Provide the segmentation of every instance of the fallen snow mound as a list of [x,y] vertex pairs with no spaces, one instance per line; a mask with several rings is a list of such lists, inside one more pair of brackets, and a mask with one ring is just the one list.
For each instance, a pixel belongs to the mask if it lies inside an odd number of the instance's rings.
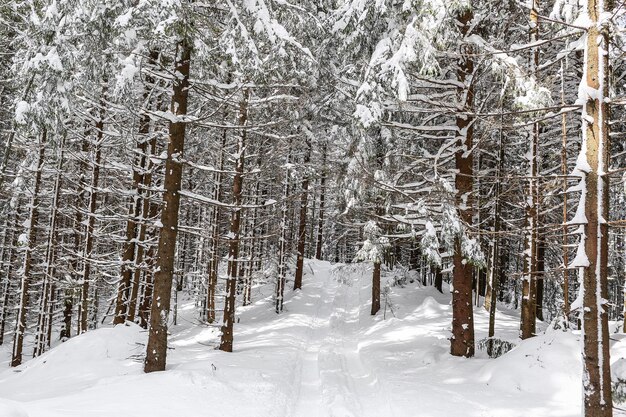
[[562,398],[571,395],[572,386],[580,384],[582,372],[579,335],[568,332],[554,331],[546,334],[540,334],[530,339],[524,341],[503,356],[488,362],[481,370],[481,376],[487,384],[512,393],[524,392],[538,394],[550,393],[557,398]]
[[[0,373],[0,384],[2,388],[2,397],[14,400],[28,400],[49,398],[64,393],[79,391],[100,383],[103,379],[137,373],[141,370],[140,356],[144,353],[147,332],[135,324],[128,323],[110,328],[101,328],[70,339],[37,358],[26,362],[18,368],[10,369]],[[0,412],[0,416],[6,415]]]
[[0,416],[5,417],[28,417],[28,415],[24,409],[18,404],[11,401],[7,400],[0,399]]

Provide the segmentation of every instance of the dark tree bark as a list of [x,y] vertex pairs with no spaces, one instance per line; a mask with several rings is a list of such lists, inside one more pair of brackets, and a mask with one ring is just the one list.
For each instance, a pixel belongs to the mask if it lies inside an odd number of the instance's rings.
[[[304,261],[306,241],[306,226],[307,222],[309,178],[307,173],[302,181],[302,193],[300,201],[299,228],[298,227],[297,261],[294,282],[294,290],[301,289],[302,287],[302,282],[304,266]],[[308,140],[306,142],[307,149],[306,151],[304,161],[304,169],[306,170],[310,161],[311,151],[311,145]]]
[[544,286],[545,278],[545,240],[543,237],[539,237],[537,247],[537,265],[536,288],[536,313],[535,315],[537,319],[542,321],[544,320],[543,311]]
[[[532,127],[529,155],[529,179],[526,210],[526,228],[525,235],[524,268],[522,282],[522,293],[521,308],[520,337],[524,339],[534,336],[536,332],[537,288],[537,259],[538,249],[537,245],[538,239],[538,159],[539,125],[536,121]],[[538,11],[539,0],[533,0],[531,4],[530,17],[530,43],[538,41],[539,30]],[[539,50],[536,46],[532,51],[531,62],[531,75],[536,78],[539,61]]]
[[64,305],[63,312],[63,326],[60,332],[60,338],[63,342],[71,337],[72,320],[73,306],[73,290],[66,290],[64,299],[63,304]]
[[38,208],[40,201],[40,191],[47,138],[48,132],[44,127],[40,137],[37,164],[33,186],[33,192],[29,209],[29,217],[27,235],[28,240],[26,245],[22,267],[21,276],[21,280],[20,301],[17,314],[17,320],[10,366],[13,367],[19,366],[22,362],[23,345],[26,326],[27,312],[30,302],[30,289],[32,277],[31,275],[33,264],[32,258],[37,236],[36,230],[39,216]]
[[[87,189],[86,178],[87,164],[86,160],[89,149],[87,141],[83,140],[81,144],[81,156],[79,164],[78,187],[75,202],[73,228],[73,245],[75,254],[80,254],[82,251],[82,242],[85,234],[80,233],[83,223],[83,211],[86,210],[86,197]],[[71,325],[74,306],[75,289],[66,291],[64,303],[64,321],[65,325],[61,337],[66,339],[71,337],[72,326]],[[71,267],[73,274],[77,280],[82,276],[80,257],[75,255],[71,260]],[[81,307],[79,302],[78,308],[77,327],[77,333],[80,333],[80,327]],[[84,134],[86,136],[91,133],[88,129]]]
[[[260,203],[260,198],[259,194],[260,190],[260,183],[258,180],[255,185],[255,207],[252,211],[249,222],[250,232],[249,255],[248,265],[244,274],[244,281],[243,304],[245,306],[250,305],[252,300],[252,287],[253,283],[252,280],[254,269],[254,260],[258,258],[259,254],[257,251],[257,239],[255,239],[255,234],[257,233],[258,217],[258,207]],[[262,162],[259,161],[259,168]]]
[[19,201],[17,201],[13,219],[13,226],[11,231],[12,235],[10,242],[11,244],[7,257],[7,264],[2,310],[0,320],[0,345],[4,344],[4,336],[6,324],[9,314],[9,304],[11,300],[11,295],[13,271],[17,256],[17,252],[16,250],[18,243],[19,211]]
[[582,119],[583,133],[583,148],[580,152],[585,152],[590,171],[581,173],[586,188],[585,203],[585,214],[587,222],[584,226],[584,242],[588,265],[583,266],[582,294],[583,302],[583,348],[584,370],[583,375],[584,413],[585,417],[612,417],[612,401],[607,304],[608,300],[608,262],[609,176],[610,149],[609,104],[605,98],[609,98],[609,24],[598,24],[605,10],[611,10],[610,2],[597,0],[588,0],[587,7],[590,22],[587,32],[585,56],[586,76],[582,81],[586,91],[593,89],[594,95],[587,93]]
[[[216,305],[215,300],[217,288],[220,252],[219,239],[220,222],[222,211],[220,205],[215,205],[212,209],[212,221],[210,227],[210,243],[208,273],[207,294],[207,323],[213,323],[216,319]],[[219,156],[219,168],[214,177],[215,185],[213,197],[216,201],[221,201],[223,187],[222,183],[225,164],[225,156],[224,151],[226,147],[228,137],[227,130],[223,130]]]
[[[461,246],[461,236],[456,236],[454,242],[452,307],[453,313],[452,326],[451,355],[470,357],[474,355],[474,331],[472,294],[473,268],[463,254]],[[457,143],[458,150],[455,155],[455,161],[458,172],[455,179],[456,191],[456,202],[460,219],[464,224],[471,224],[472,219],[471,196],[473,189],[473,156],[471,151],[473,144],[473,118],[468,115],[460,115],[455,119],[458,132]],[[460,103],[468,113],[472,112],[474,97],[472,81],[472,75],[474,71],[474,64],[472,56],[472,48],[469,44],[461,43],[460,54],[457,71],[457,79],[464,86],[458,88],[457,95],[464,102]],[[473,18],[471,6],[460,11],[456,18],[461,36],[466,37],[469,33]]]
[[[153,282],[155,258],[155,250],[154,245],[150,245],[145,255],[146,261],[146,269],[144,275],[144,287],[143,292],[139,306],[139,323],[142,328],[147,329],[149,320],[152,301]],[[151,200],[152,194],[149,190],[143,203],[143,217],[144,221],[140,227],[140,244],[138,250],[137,261],[138,265],[142,262],[144,249],[141,243],[145,241],[146,235],[151,236],[149,240],[153,240],[158,232],[155,228],[151,228],[148,234],[145,220],[157,218],[158,212],[158,205]],[[152,186],[152,176],[155,165],[149,162],[149,171],[144,178],[146,187]],[[150,155],[156,155],[156,150],[157,144],[156,135],[150,139]],[[137,268],[135,275],[142,273]]]
[[[126,224],[126,236],[122,258],[121,275],[116,302],[116,308],[113,323],[118,324],[134,320],[139,283],[140,274],[135,273],[139,268],[138,253],[141,249],[142,240],[138,238],[138,219],[143,208],[142,202],[143,186],[147,182],[145,177],[148,173],[148,135],[150,131],[150,115],[146,112],[140,119],[138,131],[139,136],[136,147],[136,160],[133,170],[133,194],[129,202],[128,218]],[[154,77],[148,76],[146,80],[145,91],[143,95],[143,101],[149,109],[151,90],[155,82]],[[153,48],[150,52],[149,64],[153,66],[158,58],[158,51]],[[143,229],[145,234],[145,225],[141,225]]]
[[48,328],[51,324],[53,305],[55,265],[56,252],[58,235],[57,229],[59,220],[58,215],[65,147],[65,136],[62,136],[59,146],[59,152],[55,178],[53,195],[51,205],[51,211],[45,259],[45,269],[43,278],[42,293],[35,343],[34,353],[34,357],[41,355],[49,343],[49,335]]
[[319,204],[316,246],[315,259],[322,260],[323,233],[325,211],[326,175],[327,145],[325,141],[322,147],[322,168],[320,180],[320,200]]
[[501,213],[501,180],[504,158],[503,132],[500,128],[499,137],[499,146],[496,173],[494,198],[495,202],[494,211],[494,230],[493,244],[491,248],[491,257],[487,280],[487,288],[485,300],[485,307],[489,314],[488,336],[489,340],[487,348],[487,352],[491,358],[493,352],[493,337],[495,334],[495,323],[497,299],[500,288],[500,276],[502,268],[500,249],[500,233],[502,228]]
[[177,58],[174,72],[177,76],[173,83],[173,93],[171,105],[171,111],[178,119],[169,123],[169,140],[165,165],[163,204],[161,215],[161,228],[156,259],[156,271],[154,278],[150,318],[149,334],[146,357],[144,367],[144,372],[164,371],[166,365],[167,345],[167,332],[170,309],[172,283],[173,279],[176,244],[178,229],[181,184],[183,171],[182,158],[184,147],[186,123],[178,118],[187,114],[189,90],[189,82],[191,51],[191,45],[185,40],[181,40],[177,46]]
[[[561,173],[563,177],[562,186],[563,203],[562,220],[563,225],[562,232],[563,272],[563,281],[562,285],[564,302],[563,307],[563,314],[567,323],[569,323],[570,306],[569,297],[569,265],[568,234],[569,236],[567,221],[568,223],[568,177],[569,171],[567,161],[567,113],[563,112],[561,120]],[[562,62],[561,67],[561,105],[565,107],[565,68]]]
[[[142,220],[138,230],[134,261],[135,265],[128,308],[127,320],[131,322],[135,320],[135,316],[137,308],[138,300],[139,288],[141,280],[141,268],[144,258],[145,244],[147,229],[146,221],[150,216],[150,209],[153,205],[150,201],[150,196],[146,190],[140,194],[144,197],[141,203]],[[144,146],[144,152],[150,152],[142,157],[142,167],[143,171],[141,188],[148,189],[152,182],[152,175],[153,165],[150,161],[149,155],[153,155],[156,147],[156,136],[149,140],[148,146]]]
[[[233,348],[233,331],[235,316],[235,307],[239,261],[240,230],[241,224],[241,212],[245,157],[246,137],[246,129],[244,128],[239,136],[237,150],[237,156],[233,186],[233,206],[231,215],[230,234],[228,277],[226,288],[226,295],[223,322],[221,329],[221,338],[219,349],[228,352],[232,352]],[[239,125],[243,127],[247,126],[248,116],[248,111],[249,89],[243,91],[243,97],[240,104]]]
[[372,290],[371,315],[376,315],[380,308],[380,290],[381,268],[381,262],[376,260],[373,264],[373,272],[372,283],[373,281]]
[[432,266],[432,272],[434,276],[434,285],[437,290],[441,293],[443,293],[443,287],[442,289],[443,281],[443,276],[442,271],[440,266]]
[[[284,178],[283,187],[283,199],[281,213],[280,232],[278,246],[279,246],[278,263],[278,274],[276,283],[275,298],[275,310],[277,314],[281,313],[283,309],[284,291],[286,280],[287,268],[288,234],[289,228],[288,224],[289,208],[290,180],[289,165],[287,165]],[[289,148],[289,152],[286,163],[291,164],[291,142]]]
[[94,232],[96,217],[96,210],[98,194],[97,189],[99,185],[102,145],[104,137],[104,119],[106,111],[106,87],[103,87],[100,103],[100,108],[99,117],[95,127],[96,129],[96,137],[93,151],[94,152],[91,183],[89,189],[90,198],[89,196],[87,222],[85,232],[83,259],[81,302],[78,333],[81,334],[88,330],[89,297],[91,274],[91,260],[94,243]]

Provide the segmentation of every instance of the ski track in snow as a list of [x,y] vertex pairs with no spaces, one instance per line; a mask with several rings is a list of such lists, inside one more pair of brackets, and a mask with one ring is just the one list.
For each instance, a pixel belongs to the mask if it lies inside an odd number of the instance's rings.
[[309,398],[315,398],[321,394],[327,415],[333,417],[348,417],[392,415],[388,407],[389,402],[379,397],[381,391],[376,377],[371,369],[367,369],[362,360],[357,341],[359,328],[360,308],[364,305],[358,287],[348,282],[331,279],[331,274],[327,271],[319,271],[318,274],[329,276],[322,289],[321,300],[331,300],[322,302],[323,310],[329,318],[323,327],[319,327],[313,343],[307,348],[304,362],[307,366],[300,381],[302,394],[302,387],[317,386],[316,395],[299,395],[297,401],[293,417],[301,417],[319,415],[320,408],[311,407]]
[[[416,282],[404,288],[393,288],[394,315],[370,317],[371,270],[363,265],[332,265],[328,262],[308,261],[302,291],[286,291],[285,311],[277,316],[273,311],[271,286],[255,288],[253,305],[239,309],[235,333],[235,353],[229,354],[212,349],[217,343],[217,328],[197,325],[194,303],[181,303],[178,326],[172,326],[167,371],[145,375],[137,355],[142,355],[147,334],[136,326],[105,328],[76,337],[17,369],[0,371],[0,417],[116,417],[124,415],[160,417],[219,417],[230,415],[241,417],[518,417],[575,417],[580,415],[580,342],[574,333],[547,334],[528,340],[500,359],[487,359],[480,350],[476,359],[453,358],[448,354],[450,318],[449,294],[440,294],[431,288],[421,288]],[[497,336],[517,343],[518,315],[507,310],[498,312]],[[476,308],[476,341],[485,336],[487,313]],[[613,345],[614,359],[626,356],[626,337]],[[6,345],[0,349],[0,365],[7,365],[9,350]]]

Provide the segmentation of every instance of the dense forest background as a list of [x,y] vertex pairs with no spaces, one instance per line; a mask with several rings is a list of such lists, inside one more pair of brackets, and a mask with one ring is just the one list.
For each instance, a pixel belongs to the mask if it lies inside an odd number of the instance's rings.
[[[195,320],[221,328],[220,350],[233,351],[237,332],[236,308],[253,303],[253,288],[270,284],[274,290],[272,308],[281,315],[285,293],[306,287],[304,258],[372,263],[371,315],[378,314],[391,286],[417,281],[441,290],[450,283],[453,313],[451,355],[472,357],[478,344],[497,357],[507,347],[497,340],[496,301],[520,312],[520,338],[537,335],[537,320],[562,329],[584,329],[585,415],[611,415],[607,322],[623,320],[626,271],[624,105],[624,3],[604,0],[508,1],[476,0],[221,0],[210,2],[174,0],[13,0],[0,4],[0,341],[12,345],[12,367],[45,352],[53,344],[110,323],[136,322],[149,331],[145,372],[165,369],[168,324],[176,323],[180,294],[195,300]],[[474,340],[473,309],[486,308],[490,314],[488,340]]]

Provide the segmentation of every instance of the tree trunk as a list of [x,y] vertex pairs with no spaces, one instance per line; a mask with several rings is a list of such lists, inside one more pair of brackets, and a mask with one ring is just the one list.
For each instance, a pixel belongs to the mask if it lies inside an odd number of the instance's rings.
[[[538,174],[538,161],[539,123],[534,123],[532,129],[529,153],[529,182],[527,198],[524,261],[524,269],[522,281],[521,321],[520,326],[520,337],[524,339],[534,336],[536,332],[536,303],[537,271],[537,250],[538,204],[537,198]],[[538,0],[531,0],[530,21],[530,43],[538,41],[539,30],[538,13]],[[539,62],[539,51],[537,47],[532,50],[531,63],[531,71],[532,77],[537,78],[537,70]]]
[[[139,137],[137,141],[135,163],[133,171],[133,194],[129,200],[128,218],[126,224],[126,236],[122,258],[121,277],[118,288],[115,316],[113,322],[115,324],[120,324],[134,319],[140,274],[135,273],[139,268],[139,262],[136,258],[141,247],[142,240],[138,239],[138,219],[142,210],[142,185],[146,184],[145,176],[148,175],[148,144],[147,137],[150,131],[150,115],[146,112],[141,118],[138,130]],[[151,92],[150,87],[154,86],[154,77],[148,75],[144,88],[143,101],[148,108]],[[158,58],[158,51],[153,48],[150,52],[149,64],[154,64]],[[144,232],[146,227],[142,224]]]
[[[218,278],[220,251],[219,238],[221,211],[220,205],[215,205],[212,209],[212,222],[210,226],[211,231],[209,256],[207,292],[207,323],[213,323],[216,319],[216,306],[215,301]],[[219,170],[214,174],[215,185],[213,197],[217,201],[221,201],[222,195],[222,180],[225,163],[225,156],[224,151],[226,147],[228,135],[225,129],[222,134],[222,139],[219,157]]]
[[[155,248],[151,243],[146,252],[146,269],[144,275],[144,287],[141,301],[139,304],[139,323],[142,328],[147,329],[149,320],[152,301],[153,279],[155,258],[154,254]],[[144,200],[143,207],[143,222],[140,227],[139,244],[137,259],[138,264],[142,263],[143,251],[143,246],[147,232],[146,222],[156,218],[158,214],[158,205],[151,200],[152,192],[148,191]],[[154,165],[148,157],[149,167],[149,171],[144,178],[146,187],[152,186],[152,178]],[[155,135],[150,142],[150,155],[156,155],[157,141]],[[158,232],[155,228],[151,228],[149,235],[150,237],[151,242]],[[138,268],[135,272],[136,275],[142,273]]]
[[53,195],[51,205],[51,211],[45,262],[45,270],[43,278],[42,293],[35,344],[34,357],[41,355],[44,351],[48,341],[48,324],[51,320],[50,311],[53,304],[52,299],[53,294],[56,250],[56,244],[58,237],[57,226],[58,228],[58,214],[64,158],[65,136],[64,134],[59,145],[59,151]]
[[380,292],[381,270],[381,262],[376,260],[373,264],[372,294],[371,311],[371,315],[375,315],[380,309]]
[[233,182],[233,206],[231,215],[230,234],[228,277],[227,281],[223,323],[221,329],[221,339],[219,349],[226,352],[232,352],[233,348],[233,331],[235,316],[235,307],[239,262],[238,258],[239,254],[242,198],[245,156],[246,138],[247,132],[245,128],[248,120],[248,111],[249,89],[243,90],[243,97],[240,105],[239,124],[242,128],[238,141],[235,174]]
[[[279,241],[278,272],[275,295],[275,310],[277,314],[283,311],[283,307],[284,289],[286,280],[287,266],[287,255],[288,225],[289,203],[288,199],[290,191],[289,170],[289,165],[286,167],[283,188],[283,198],[281,214],[280,233]],[[291,150],[290,148],[288,159],[287,163],[291,163]]]
[[504,156],[503,132],[500,128],[499,137],[499,148],[496,172],[495,187],[495,193],[494,197],[495,201],[494,212],[494,230],[493,245],[491,249],[491,259],[487,282],[488,282],[485,300],[485,307],[489,314],[488,337],[489,339],[487,349],[487,354],[491,357],[493,353],[493,337],[495,334],[495,321],[497,301],[497,297],[500,286],[500,278],[499,274],[501,267],[500,243],[501,219],[501,179]]
[[5,284],[2,310],[0,320],[0,345],[4,344],[4,336],[6,324],[9,314],[9,304],[11,300],[10,294],[12,285],[11,286],[13,271],[13,265],[15,264],[18,241],[19,213],[19,200],[16,205],[13,222],[12,232],[11,245],[7,259],[6,279]]
[[91,183],[89,189],[90,196],[88,206],[87,223],[85,231],[83,258],[83,265],[80,318],[78,333],[81,334],[88,330],[89,297],[91,274],[91,260],[94,242],[94,232],[96,217],[96,208],[98,195],[97,190],[99,183],[102,144],[104,136],[104,119],[106,111],[106,104],[105,100],[106,92],[106,87],[103,87],[102,96],[100,103],[100,112],[98,120],[95,127],[97,132],[93,152],[94,152]]
[[[473,268],[463,254],[460,234],[454,238],[452,307],[453,313],[452,326],[451,355],[470,357],[474,355],[474,332],[472,294]],[[460,115],[455,119],[458,133],[455,161],[458,172],[455,179],[456,191],[456,202],[460,219],[464,224],[470,224],[472,220],[471,196],[473,189],[473,158],[472,154],[473,138],[473,121],[470,115]],[[457,95],[464,109],[471,113],[473,106],[474,97],[472,76],[474,71],[474,64],[472,56],[472,47],[468,44],[462,43],[460,47],[460,56],[457,71],[457,79],[463,86],[458,88]],[[473,19],[473,13],[470,5],[467,9],[462,9],[456,17],[459,27],[460,33],[463,38],[468,35]]]
[[327,149],[327,145],[325,142],[322,147],[322,171],[320,181],[320,199],[319,206],[318,223],[316,245],[316,251],[315,258],[321,261],[322,257],[323,236],[323,232],[325,209],[325,193],[326,189],[325,185],[326,181],[326,171]]
[[[563,203],[562,220],[563,224],[562,233],[563,269],[563,297],[564,301],[563,308],[563,313],[566,323],[569,323],[570,306],[569,297],[569,261],[568,238],[568,228],[567,224],[568,220],[568,175],[569,173],[567,161],[567,113],[563,111],[561,122],[562,137],[561,152],[561,173],[563,177],[562,191],[563,197]],[[565,67],[561,62],[561,105],[565,107]]]
[[[133,190],[134,194],[131,198],[126,226],[126,235],[122,257],[121,276],[118,286],[115,314],[113,324],[121,324],[125,322],[130,312],[129,304],[130,300],[131,280],[134,275],[132,271],[138,267],[135,261],[137,241],[137,219],[139,218],[141,207],[141,188],[140,186],[143,182],[143,174],[141,164],[133,170]],[[140,137],[137,148],[138,155],[145,155],[146,151],[146,147],[143,141],[149,125],[149,116],[143,116],[140,129]]]
[[181,158],[183,154],[185,137],[186,123],[178,118],[187,114],[189,86],[191,47],[186,40],[181,40],[177,46],[177,55],[176,67],[174,72],[177,76],[173,83],[173,94],[171,104],[171,112],[177,117],[176,121],[169,121],[169,140],[165,165],[163,203],[161,215],[161,229],[159,239],[154,278],[150,318],[149,334],[146,357],[144,367],[144,372],[164,371],[166,365],[167,345],[167,331],[170,308],[172,286],[179,215],[180,193],[183,170]]
[[609,45],[608,24],[599,24],[600,18],[604,12],[603,2],[599,0],[588,0],[587,7],[590,23],[587,33],[584,77],[581,82],[581,90],[586,94],[582,120],[583,130],[583,140],[581,156],[587,160],[586,171],[579,171],[584,183],[584,190],[581,196],[584,201],[587,222],[584,227],[584,247],[588,264],[582,267],[583,329],[583,348],[584,370],[583,385],[585,417],[607,417],[612,415],[612,403],[607,306],[608,292],[608,250],[609,162],[610,143],[609,128],[608,82],[609,71],[608,52]]
[[[74,254],[80,254],[81,252],[83,235],[80,231],[83,225],[83,210],[86,210],[86,192],[87,188],[85,176],[87,169],[87,165],[86,161],[89,148],[86,140],[82,140],[79,167],[79,177],[74,211],[73,234],[73,238]],[[70,318],[66,317],[64,321],[68,327],[64,328],[61,338],[69,338],[71,335],[71,315],[73,311],[75,290],[73,290],[66,292],[65,305],[65,313],[70,313]],[[82,274],[79,256],[74,256],[71,260],[71,267],[74,274],[78,279]],[[77,333],[80,333],[80,327],[81,307],[79,303],[78,310]],[[89,134],[88,130],[84,136]]]
[[[137,308],[139,288],[141,279],[141,268],[144,258],[144,248],[145,244],[147,227],[146,222],[150,216],[150,197],[146,191],[143,196],[143,200],[141,204],[142,221],[139,227],[134,259],[135,267],[133,274],[132,286],[128,306],[128,313],[126,319],[131,322],[135,320],[135,316]],[[153,167],[149,155],[153,155],[154,150],[156,146],[156,137],[150,140],[150,147],[145,147],[143,151],[151,153],[142,157],[142,168],[144,172],[142,176],[142,185],[145,189],[149,188],[152,182],[152,171]]]
[[63,320],[63,326],[60,332],[60,338],[63,342],[71,337],[71,328],[73,309],[73,290],[66,290],[64,299]]
[[[300,201],[300,209],[298,235],[297,252],[297,261],[294,282],[294,290],[301,289],[302,285],[306,239],[306,226],[307,220],[309,179],[308,174],[306,174],[302,183],[302,193]],[[311,149],[311,144],[306,140],[307,149],[304,160],[304,170],[308,170],[308,165],[310,161]]]
[[434,285],[437,290],[438,291],[443,294],[443,276],[442,271],[440,266],[432,266],[432,272],[434,276]]
[[[253,280],[252,280],[254,269],[254,261],[257,257],[257,243],[256,238],[258,219],[258,211],[257,207],[260,203],[259,190],[260,192],[260,183],[258,180],[255,185],[255,207],[252,211],[249,224],[250,232],[249,257],[249,262],[246,269],[244,277],[244,282],[243,305],[246,306],[251,304],[251,300]],[[259,166],[262,164],[259,160]]]
[[542,321],[544,320],[543,311],[544,286],[545,278],[545,240],[541,235],[538,239],[537,250],[537,265],[536,288],[536,313],[535,315],[537,319]]
[[40,137],[37,164],[33,186],[33,192],[31,200],[27,234],[28,239],[25,250],[21,273],[22,277],[21,281],[20,301],[17,314],[17,320],[10,366],[14,367],[18,366],[22,363],[22,359],[24,336],[26,328],[27,311],[29,308],[29,296],[31,280],[32,260],[33,252],[36,244],[38,216],[38,208],[40,201],[40,191],[42,179],[42,175],[47,137],[47,130],[44,128]]

